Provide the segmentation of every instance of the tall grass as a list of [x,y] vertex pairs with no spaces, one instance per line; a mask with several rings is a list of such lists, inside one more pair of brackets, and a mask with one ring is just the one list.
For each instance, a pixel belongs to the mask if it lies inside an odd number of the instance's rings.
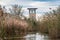
[[43,17],[43,19],[40,25],[40,31],[43,33],[47,33],[51,39],[56,40],[60,39],[60,30],[59,32],[60,28],[60,7],[58,7],[57,10],[52,10],[52,12],[48,13],[46,13]]

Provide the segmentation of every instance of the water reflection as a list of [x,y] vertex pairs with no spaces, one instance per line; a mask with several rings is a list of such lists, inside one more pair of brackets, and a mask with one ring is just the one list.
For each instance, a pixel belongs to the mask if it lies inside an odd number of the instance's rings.
[[28,34],[25,36],[26,40],[48,40],[48,36],[46,35],[42,35],[38,33],[34,34]]
[[18,37],[6,39],[4,40],[48,40],[48,36],[47,35],[43,35],[38,33],[34,34],[27,34],[26,36],[22,37]]

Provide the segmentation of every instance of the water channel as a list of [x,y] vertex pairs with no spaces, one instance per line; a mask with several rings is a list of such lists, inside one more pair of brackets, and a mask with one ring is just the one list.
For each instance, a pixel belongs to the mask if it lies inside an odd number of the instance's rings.
[[4,39],[6,40],[49,40],[49,37],[47,35],[39,34],[41,33],[38,33],[34,34],[28,34],[23,37],[14,37],[14,39],[12,37],[10,38]]
[[28,34],[25,36],[23,36],[27,39],[25,40],[48,40],[49,39],[47,35],[43,35],[38,33],[34,34]]

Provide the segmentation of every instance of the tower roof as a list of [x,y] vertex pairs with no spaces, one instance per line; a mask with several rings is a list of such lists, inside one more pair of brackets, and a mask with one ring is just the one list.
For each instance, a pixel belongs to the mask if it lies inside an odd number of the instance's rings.
[[32,9],[35,10],[38,8],[26,8],[30,10]]

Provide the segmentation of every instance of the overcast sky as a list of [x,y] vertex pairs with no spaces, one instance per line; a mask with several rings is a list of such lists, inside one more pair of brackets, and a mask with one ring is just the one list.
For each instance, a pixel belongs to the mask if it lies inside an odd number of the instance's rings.
[[23,6],[25,16],[26,14],[27,16],[28,12],[27,8],[33,8],[31,7],[35,8],[39,8],[37,10],[37,14],[40,15],[41,15],[46,12],[51,11],[49,8],[52,8],[52,10],[57,8],[55,7],[58,7],[60,4],[60,0],[0,0],[0,4],[3,5],[7,5],[5,6],[9,7],[14,4],[18,4]]

